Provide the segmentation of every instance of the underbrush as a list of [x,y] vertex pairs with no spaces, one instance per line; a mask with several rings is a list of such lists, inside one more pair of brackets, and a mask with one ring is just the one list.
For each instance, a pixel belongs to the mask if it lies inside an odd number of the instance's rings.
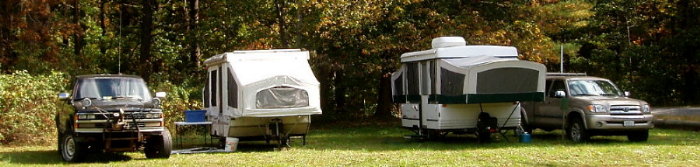
[[69,77],[63,73],[55,72],[44,75],[31,75],[24,71],[18,71],[12,74],[0,75],[0,143],[4,144],[15,143],[30,143],[34,144],[43,143],[50,143],[55,137],[55,126],[54,117],[59,106],[55,104],[60,103],[57,97],[58,92],[65,91],[64,87],[69,81]]

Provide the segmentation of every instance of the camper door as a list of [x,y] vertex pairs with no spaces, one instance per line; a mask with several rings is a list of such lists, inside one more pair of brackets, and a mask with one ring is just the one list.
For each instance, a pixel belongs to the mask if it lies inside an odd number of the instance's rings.
[[210,117],[217,117],[223,112],[221,106],[221,66],[217,65],[218,66],[212,66],[208,68],[208,79],[205,88],[205,95],[204,102],[207,113]]

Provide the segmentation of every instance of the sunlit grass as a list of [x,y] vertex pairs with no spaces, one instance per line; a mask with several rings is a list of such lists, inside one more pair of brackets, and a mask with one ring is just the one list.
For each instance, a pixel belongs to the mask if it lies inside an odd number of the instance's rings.
[[[261,142],[245,142],[240,144],[238,152],[230,153],[192,154],[173,155],[170,159],[146,159],[142,153],[108,154],[93,155],[88,162],[69,165],[86,166],[234,166],[423,166],[427,165],[450,166],[476,165],[481,166],[635,166],[643,165],[676,166],[697,165],[700,153],[700,133],[692,131],[653,129],[649,141],[640,143],[630,142],[624,137],[594,137],[591,142],[578,144],[561,139],[560,131],[549,132],[535,131],[532,143],[518,143],[516,138],[511,135],[507,135],[509,142],[503,138],[491,143],[481,144],[471,135],[449,136],[445,140],[420,142],[403,139],[403,135],[412,134],[408,131],[397,127],[364,127],[323,128],[312,130],[306,145],[301,145],[301,140],[294,140],[290,149],[277,151]],[[31,165],[64,165],[56,151],[54,146],[21,146],[17,147],[1,146],[0,151],[0,166]]]

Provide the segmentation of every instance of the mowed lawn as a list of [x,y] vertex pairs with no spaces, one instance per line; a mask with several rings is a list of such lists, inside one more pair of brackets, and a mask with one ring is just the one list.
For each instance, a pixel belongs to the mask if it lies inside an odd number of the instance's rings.
[[509,141],[501,138],[491,143],[479,144],[472,135],[451,135],[445,140],[420,142],[404,139],[403,136],[412,133],[395,126],[381,127],[367,126],[357,127],[315,127],[309,136],[307,145],[302,145],[300,140],[293,141],[291,148],[277,152],[271,147],[258,142],[243,142],[239,147],[239,151],[231,153],[217,153],[172,155],[169,159],[146,159],[142,153],[108,154],[93,154],[87,162],[72,164],[62,162],[54,146],[0,146],[0,166],[59,166],[64,165],[87,166],[427,166],[588,166],[637,166],[641,165],[668,166],[694,166],[700,164],[700,132],[662,129],[652,129],[649,141],[640,143],[628,142],[625,137],[595,137],[591,142],[580,144],[572,143],[561,138],[560,131],[546,132],[537,130],[534,134],[532,143],[518,143],[515,137],[508,135]]

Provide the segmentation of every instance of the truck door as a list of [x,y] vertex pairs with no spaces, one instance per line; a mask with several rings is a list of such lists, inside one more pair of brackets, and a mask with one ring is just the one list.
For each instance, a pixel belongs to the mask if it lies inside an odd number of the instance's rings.
[[563,115],[564,113],[561,106],[563,101],[565,101],[566,97],[559,97],[555,96],[555,91],[562,91],[566,92],[565,84],[564,84],[563,80],[553,80],[551,84],[552,84],[546,92],[546,97],[544,101],[535,112],[536,121],[543,127],[554,128],[560,128],[563,123]]

